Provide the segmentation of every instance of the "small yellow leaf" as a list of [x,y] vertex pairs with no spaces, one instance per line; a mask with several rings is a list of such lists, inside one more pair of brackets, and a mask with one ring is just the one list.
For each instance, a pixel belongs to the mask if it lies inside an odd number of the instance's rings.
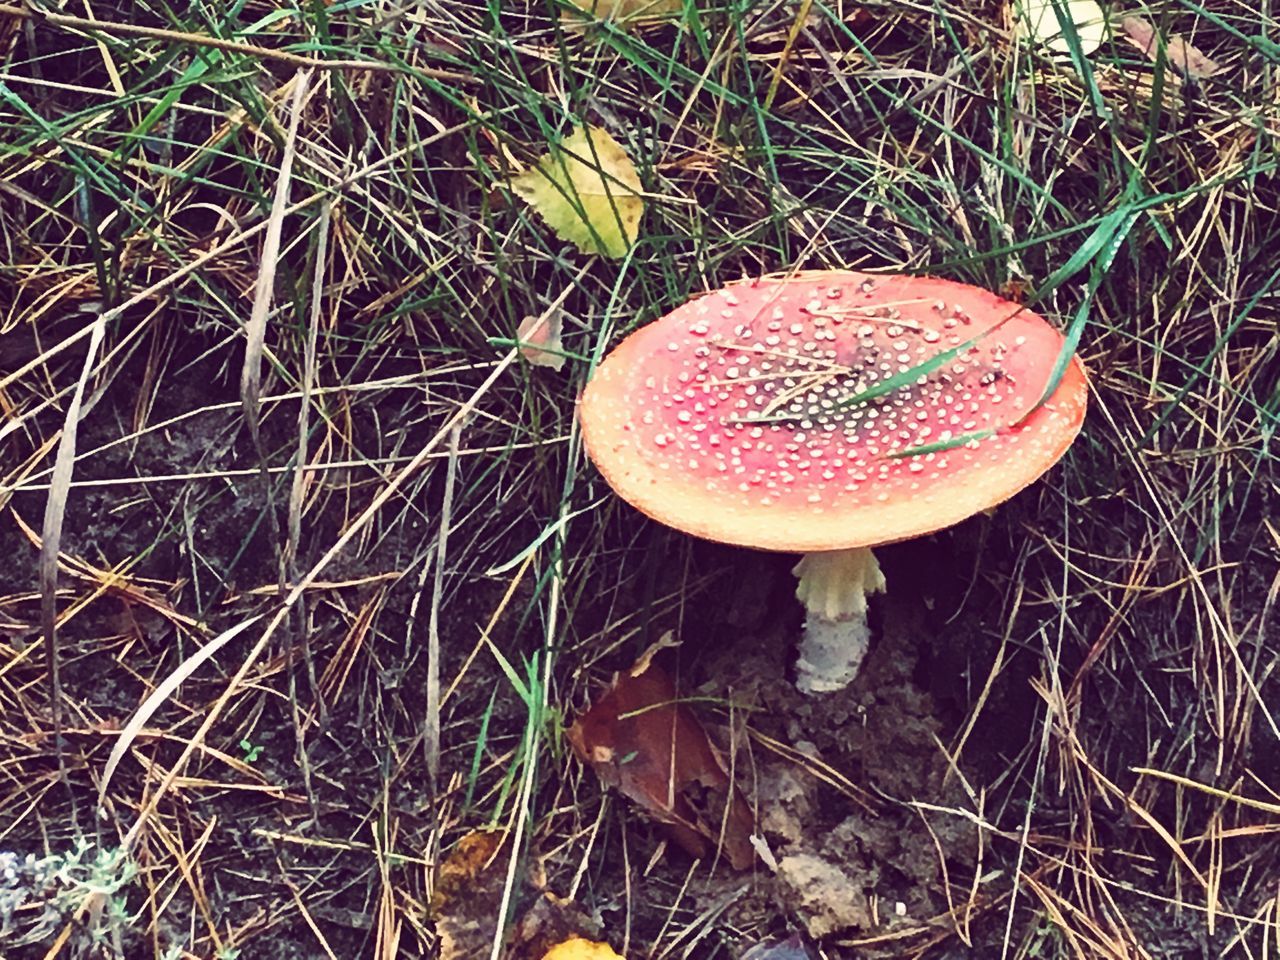
[[612,19],[620,21],[633,19],[670,17],[683,12],[683,0],[569,0],[572,5],[600,19]]
[[640,195],[642,187],[634,166],[622,147],[602,128],[584,128],[577,131],[539,160],[535,167],[515,177],[512,182],[513,190],[538,213],[559,237],[575,244],[585,252],[620,258],[626,254],[638,236],[644,205]]
[[1059,8],[1075,28],[1083,55],[1089,55],[1096,51],[1108,34],[1105,14],[1096,0],[1016,0],[1017,28],[1019,35],[1036,43],[1043,44],[1056,53],[1070,53],[1070,47],[1058,15]]
[[579,938],[573,938],[551,948],[544,956],[542,960],[625,960],[621,956],[615,953],[607,944],[594,942]]

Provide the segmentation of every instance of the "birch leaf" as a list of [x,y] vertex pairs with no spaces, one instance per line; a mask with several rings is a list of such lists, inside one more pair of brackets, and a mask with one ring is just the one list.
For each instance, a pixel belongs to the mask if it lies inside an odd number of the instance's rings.
[[615,259],[623,257],[636,241],[643,212],[642,187],[636,169],[622,147],[602,128],[584,128],[577,131],[539,160],[536,166],[512,179],[512,187],[547,223],[560,238],[573,243],[586,253],[599,253]]
[[1083,54],[1088,55],[1096,51],[1105,38],[1107,32],[1106,17],[1096,0],[1057,0],[1057,7],[1054,0],[1021,0],[1017,4],[1017,31],[1022,37],[1046,46],[1056,53],[1069,54],[1071,49],[1058,16],[1059,7],[1074,26]]

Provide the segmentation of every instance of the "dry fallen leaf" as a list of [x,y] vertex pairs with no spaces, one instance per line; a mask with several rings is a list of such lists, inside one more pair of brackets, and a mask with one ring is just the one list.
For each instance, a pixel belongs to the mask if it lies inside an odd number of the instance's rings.
[[613,951],[607,944],[590,941],[579,938],[574,938],[552,947],[544,956],[542,960],[625,960],[621,956]]
[[582,251],[617,258],[624,256],[638,237],[644,206],[641,196],[642,186],[633,163],[619,144],[602,128],[584,128],[575,132],[538,161],[537,165],[512,179],[512,187],[548,224],[558,236],[577,245]]
[[[1056,53],[1070,53],[1070,45],[1063,31],[1054,0],[1015,0],[1016,30],[1020,36],[1045,45]],[[1096,0],[1056,0],[1074,27],[1079,40],[1082,53],[1089,55],[1096,51],[1106,36],[1106,16]]]
[[[1219,72],[1222,67],[1180,36],[1175,35],[1168,38],[1165,44],[1165,54],[1170,67],[1185,77],[1196,79],[1205,79]],[[1155,27],[1143,17],[1128,14],[1121,20],[1121,27],[1129,41],[1154,62],[1159,58],[1159,36]]]
[[735,869],[745,869],[752,861],[753,818],[741,794],[731,786],[725,765],[692,711],[678,700],[676,689],[669,676],[646,655],[575,721],[566,735],[578,755],[593,767],[600,779],[637,803],[668,828],[676,842],[693,856],[704,857],[723,838],[723,851]]
[[486,953],[493,941],[506,874],[505,862],[496,856],[506,834],[501,831],[474,831],[461,838],[440,865],[435,881],[431,905],[431,912],[439,939],[439,957],[443,960],[466,960]]
[[[467,960],[489,956],[501,919],[509,858],[501,853],[506,834],[503,830],[474,831],[462,837],[449,851],[437,869],[429,911],[439,940],[436,956],[441,960]],[[574,903],[545,889],[546,877],[540,856],[529,856],[520,883],[523,889],[537,893],[532,903],[521,903],[519,918],[503,931],[502,960],[541,960],[552,944],[601,935],[601,924]],[[601,954],[602,960],[613,955]]]
[[619,21],[666,18],[678,15],[683,11],[683,0],[568,0],[576,7],[601,19],[613,19]]
[[521,342],[520,354],[533,365],[547,367],[560,372],[566,361],[561,340],[562,328],[562,312],[556,308],[544,319],[537,315],[526,316],[521,322],[517,330],[517,339]]

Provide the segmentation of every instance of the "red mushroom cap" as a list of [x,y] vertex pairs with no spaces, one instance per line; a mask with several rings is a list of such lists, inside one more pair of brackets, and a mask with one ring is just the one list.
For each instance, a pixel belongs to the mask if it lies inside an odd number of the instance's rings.
[[[771,550],[812,552],[889,543],[936,531],[1004,501],[1038,478],[1060,458],[1081,428],[1088,386],[1080,361],[1073,357],[1051,398],[1036,409],[1064,343],[1062,335],[1036,314],[983,289],[941,279],[814,270],[793,276],[740,282],[696,298],[630,335],[599,366],[582,399],[581,420],[587,451],[611,486],[636,508],[665,524],[708,539]],[[902,374],[925,363],[917,376]]]

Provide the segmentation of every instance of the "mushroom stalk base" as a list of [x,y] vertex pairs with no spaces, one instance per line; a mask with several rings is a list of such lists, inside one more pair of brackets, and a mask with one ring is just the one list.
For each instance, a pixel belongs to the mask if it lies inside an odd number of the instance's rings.
[[862,548],[806,554],[793,571],[800,579],[796,595],[806,606],[806,621],[797,664],[797,687],[805,694],[833,692],[844,688],[855,678],[868,649],[867,594],[885,590],[885,579],[870,548]]

